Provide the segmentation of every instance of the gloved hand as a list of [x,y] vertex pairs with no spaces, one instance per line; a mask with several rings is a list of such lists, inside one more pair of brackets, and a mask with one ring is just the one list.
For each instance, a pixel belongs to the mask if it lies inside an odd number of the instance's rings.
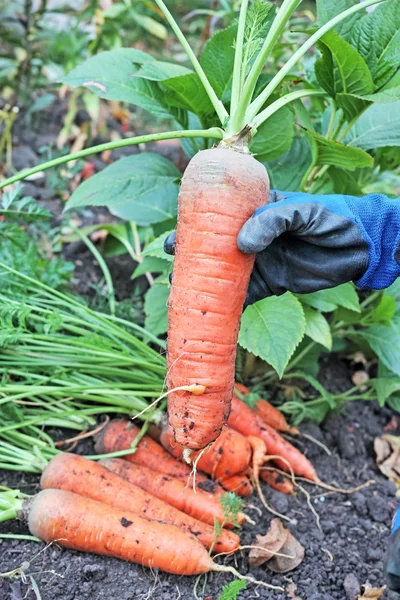
[[385,570],[388,587],[393,591],[400,592],[400,508],[398,508],[395,514],[393,521],[391,534],[389,538],[385,561]]
[[[373,194],[359,198],[341,195],[315,195],[293,192],[271,192],[270,203],[256,211],[252,217],[245,223],[238,236],[238,248],[246,254],[257,254],[246,300],[246,306],[271,295],[280,295],[289,290],[296,293],[307,293],[336,286],[344,282],[353,281],[360,287],[381,289],[391,284],[400,273],[400,202],[388,199],[385,195]],[[172,233],[165,242],[166,253],[173,253],[175,238]]]

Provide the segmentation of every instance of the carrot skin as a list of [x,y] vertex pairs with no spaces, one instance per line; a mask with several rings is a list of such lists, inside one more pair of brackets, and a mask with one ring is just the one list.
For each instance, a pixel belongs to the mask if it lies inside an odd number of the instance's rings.
[[[289,425],[286,420],[285,416],[275,407],[267,401],[260,398],[255,403],[254,409],[257,415],[269,425],[278,431],[294,434],[295,435],[299,433],[298,429]],[[235,382],[235,388],[241,395],[246,397],[250,394],[250,390],[242,384]]]
[[[175,459],[158,443],[146,435],[145,435],[138,444],[134,452],[125,456],[124,459],[133,463],[147,467],[155,471],[164,473],[188,482],[191,475],[191,468],[187,465]],[[122,419],[114,419],[106,426],[96,439],[96,444],[95,449],[98,454],[102,454],[129,449],[140,431],[138,427],[132,423]],[[203,482],[208,486],[210,491],[213,485],[215,493],[221,490],[206,477],[199,474],[197,482]]]
[[260,479],[266,483],[272,488],[285,494],[294,494],[294,487],[292,482],[287,478],[283,476],[278,472],[273,470],[271,471],[264,470],[260,470]]
[[[63,489],[115,507],[137,513],[146,518],[170,524],[196,536],[208,549],[212,546],[215,540],[214,528],[205,524],[172,506],[122,478],[102,465],[75,454],[64,453],[55,456],[48,464],[41,477],[41,489]],[[237,549],[240,541],[237,535],[233,538],[223,534],[217,539],[213,550],[221,552],[229,552]]]
[[227,424],[244,435],[250,435],[260,437],[266,444],[268,455],[276,455],[282,457],[285,461],[274,459],[274,462],[282,469],[286,471],[290,471],[287,462],[290,464],[293,470],[296,475],[303,476],[313,481],[319,480],[314,468],[308,459],[298,450],[284,439],[280,434],[267,424],[260,419],[246,404],[237,398],[233,396],[230,416]]
[[100,502],[63,490],[48,489],[42,491],[27,503],[27,519],[30,532],[47,543],[56,542],[67,548],[109,556],[137,563],[147,567],[158,568],[170,573],[182,575],[196,575],[213,570],[213,561],[202,544],[194,537],[173,526],[145,519],[132,512],[112,507]]
[[[224,521],[224,513],[221,505],[216,497],[196,487],[196,492],[180,480],[157,473],[147,468],[132,464],[127,461],[115,458],[117,459],[104,459],[99,462],[109,470],[158,498],[162,498],[165,502],[196,519],[213,526],[215,518],[221,525]],[[224,541],[226,546],[230,545],[232,550],[239,546],[240,540],[236,534],[223,530],[223,537],[227,538],[214,546],[215,550],[231,552],[231,550],[221,550],[221,543]]]
[[222,482],[222,486],[228,491],[230,491],[241,497],[246,497],[250,496],[253,492],[253,487],[249,480],[247,476],[243,475],[236,475],[226,479]]
[[233,389],[236,349],[240,320],[249,280],[255,257],[241,253],[237,246],[237,236],[242,226],[256,209],[268,202],[269,182],[265,168],[250,155],[230,148],[219,148],[198,152],[191,161],[183,178],[178,201],[178,219],[173,279],[168,305],[168,321],[167,382],[169,390],[177,387],[201,384],[207,388],[204,394],[196,396],[186,391],[171,392],[168,399],[169,421],[173,428],[176,442],[186,449],[201,450],[218,437],[228,418]]

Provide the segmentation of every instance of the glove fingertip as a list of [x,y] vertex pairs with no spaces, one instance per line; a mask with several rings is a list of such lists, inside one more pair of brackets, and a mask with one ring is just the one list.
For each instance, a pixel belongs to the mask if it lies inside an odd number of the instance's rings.
[[171,232],[166,238],[164,242],[164,250],[166,254],[173,255],[175,254],[176,238],[176,231]]

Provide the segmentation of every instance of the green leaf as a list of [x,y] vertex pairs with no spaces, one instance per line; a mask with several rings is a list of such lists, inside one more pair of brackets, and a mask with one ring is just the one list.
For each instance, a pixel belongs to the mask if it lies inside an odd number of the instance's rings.
[[151,17],[144,15],[139,14],[135,9],[131,13],[132,18],[136,21],[136,23],[151,34],[158,38],[165,41],[168,37],[168,32],[166,28],[160,23]]
[[391,146],[400,146],[400,102],[394,102],[386,105],[378,104],[373,105],[366,110],[357,121],[345,139],[345,142],[351,146],[366,150],[382,147]]
[[399,68],[400,64],[400,13],[398,0],[387,0],[370,13],[364,16],[355,26],[352,35],[351,42],[358,51],[364,58],[370,69],[376,88],[382,87],[396,72]]
[[365,109],[367,102],[351,95],[360,95],[371,94],[374,90],[374,84],[368,66],[360,54],[348,43],[339,37],[333,30],[323,36],[319,42],[319,46],[322,52],[322,58],[315,62],[315,73],[320,84],[332,97],[336,99],[338,105],[343,111],[348,122]]
[[322,352],[327,350],[319,344],[311,343],[309,339],[305,337],[301,342],[293,355],[291,360],[293,361],[307,348],[311,345],[307,352],[296,363],[295,367],[296,371],[301,371],[313,376],[317,377],[319,370],[319,358]]
[[291,293],[287,292],[284,296],[267,298],[247,307],[243,315],[239,338],[240,345],[273,366],[281,377],[296,347],[304,336],[305,328],[305,320],[303,310],[300,303]]
[[375,325],[364,330],[360,330],[359,333],[369,344],[371,348],[386,367],[395,374],[400,376],[400,320],[396,319],[386,326],[384,325]]
[[379,322],[388,324],[394,316],[396,311],[396,301],[394,297],[390,296],[382,296],[379,303],[373,310],[370,315],[370,317],[374,322],[379,323]]
[[163,259],[167,261],[172,262],[173,260],[173,256],[166,254],[164,250],[164,243],[169,234],[173,232],[173,230],[166,232],[162,234],[146,246],[143,252],[143,256],[151,256],[157,258]]
[[135,76],[144,79],[148,79],[154,81],[163,81],[175,77],[185,75],[191,73],[190,69],[175,63],[158,61],[154,60],[142,64],[140,68],[135,74]]
[[301,187],[302,181],[309,168],[312,161],[311,151],[306,137],[294,137],[291,149],[278,159],[270,162],[266,165],[271,181],[271,187],[274,189],[289,191],[298,191]]
[[384,406],[385,402],[391,395],[400,390],[400,378],[394,376],[392,372],[385,367],[382,363],[379,363],[378,370],[378,375],[376,379],[371,380],[371,384],[372,383],[377,393],[378,402],[380,406]]
[[222,591],[217,600],[235,600],[239,597],[240,591],[246,588],[246,582],[242,580],[236,579],[228,584],[223,586]]
[[347,283],[328,289],[322,290],[309,294],[304,294],[298,295],[299,300],[304,303],[323,312],[330,312],[334,310],[339,306],[352,310],[359,313],[361,309],[356,289],[352,283]]
[[367,153],[360,149],[342,144],[333,140],[329,140],[311,130],[306,130],[308,135],[314,140],[317,146],[317,154],[316,165],[330,165],[339,167],[348,170],[353,171],[357,168],[367,167],[373,165],[373,158]]
[[400,86],[398,85],[391,88],[383,89],[378,92],[369,95],[363,96],[367,100],[376,103],[386,103],[395,102],[400,100]]
[[329,324],[326,318],[319,312],[305,305],[303,309],[306,322],[305,334],[311,338],[311,339],[320,344],[329,350],[331,350],[332,344],[332,338]]
[[146,316],[145,321],[145,327],[147,330],[155,335],[160,335],[166,332],[168,327],[168,322],[167,305],[170,289],[168,285],[155,282],[146,294],[144,308]]
[[176,213],[177,196],[179,188],[176,182],[180,177],[180,173],[170,161],[156,154],[150,153],[142,153],[123,158],[108,166],[100,172],[82,183],[74,192],[67,203],[66,209],[76,208],[90,205],[101,206],[107,206],[114,215],[126,220],[132,220],[141,225],[147,225],[164,221],[173,217]]
[[[356,0],[317,0],[317,13],[319,25],[324,25],[333,18],[356,4]],[[355,24],[360,19],[360,15],[358,13],[348,17],[334,28],[335,31],[345,38],[346,38],[350,35]]]
[[197,74],[191,72],[191,74],[180,76],[165,80],[161,84],[164,91],[164,98],[168,105],[177,108],[188,110],[199,115],[212,115],[215,110]]
[[69,73],[62,81],[72,87],[85,87],[102,98],[127,102],[138,106],[161,118],[169,118],[170,114],[166,106],[163,93],[157,83],[136,77],[141,64],[156,61],[153,57],[136,49],[120,49],[100,53],[88,59]]
[[236,38],[237,28],[236,24],[215,33],[205,45],[200,58],[200,63],[218,97],[218,98],[226,100],[231,87],[234,59],[234,43]]
[[331,166],[328,171],[329,176],[334,184],[334,189],[335,193],[348,195],[359,196],[363,195],[362,189],[354,177],[347,171],[343,169],[337,167]]
[[150,256],[146,256],[142,262],[138,264],[131,277],[132,281],[138,277],[147,273],[161,273],[165,271],[169,266],[169,262],[163,259]]
[[293,140],[295,131],[294,127],[295,121],[295,115],[289,108],[283,107],[263,123],[252,140],[250,146],[250,150],[260,162],[267,162],[278,158],[283,154],[290,150]]

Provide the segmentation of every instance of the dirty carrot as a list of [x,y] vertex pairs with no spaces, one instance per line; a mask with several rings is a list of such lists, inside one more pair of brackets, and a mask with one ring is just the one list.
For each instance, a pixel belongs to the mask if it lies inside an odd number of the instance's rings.
[[[129,461],[149,468],[155,471],[181,479],[187,483],[191,475],[191,468],[187,465],[175,459],[158,443],[146,435],[140,441],[132,452],[132,454],[127,454],[124,458]],[[98,454],[102,454],[129,449],[139,433],[140,429],[132,423],[121,419],[115,419],[110,422],[97,437],[95,449]],[[197,482],[203,482],[207,486],[209,491],[217,491],[217,486],[212,490],[214,484],[206,476],[198,475]]]
[[283,476],[278,471],[273,469],[269,470],[261,468],[259,473],[260,479],[266,483],[272,488],[285,494],[294,494],[294,487],[292,482],[287,477]]
[[176,526],[180,529],[193,534],[208,548],[213,547],[214,551],[229,552],[236,550],[240,543],[239,536],[224,531],[217,539],[213,528],[182,512],[160,499],[153,496],[142,489],[110,471],[104,466],[79,455],[64,453],[55,456],[48,464],[41,477],[41,489],[61,489],[75,493],[112,506],[139,514],[143,517]]
[[[269,425],[278,431],[297,435],[300,431],[295,427],[290,426],[287,422],[285,416],[275,407],[267,401],[260,398],[255,401],[253,409],[259,417]],[[246,397],[250,394],[250,390],[242,384],[235,382],[235,391],[239,392],[240,395]],[[237,393],[235,397],[238,397]]]
[[237,236],[242,226],[258,207],[268,203],[269,181],[265,167],[248,153],[240,150],[240,135],[234,148],[227,146],[198,152],[191,161],[184,174],[178,201],[178,217],[174,271],[168,306],[168,323],[167,382],[169,390],[185,385],[200,384],[206,387],[205,393],[198,396],[182,391],[170,393],[168,401],[169,421],[173,428],[176,442],[185,448],[196,450],[203,449],[217,438],[228,418],[234,383],[235,356],[240,320],[251,271],[254,263],[254,256],[242,254],[237,247]]
[[241,497],[246,497],[250,496],[253,492],[253,487],[250,482],[246,475],[236,475],[224,480],[222,484],[225,489],[232,492]]
[[[214,479],[224,486],[224,481],[236,475],[241,475],[246,473],[249,467],[252,453],[250,444],[244,436],[231,428],[225,428],[215,442],[211,444],[204,450],[193,453],[190,458],[193,465],[199,470],[208,474]],[[160,442],[167,451],[177,458],[182,458],[184,454],[182,447],[175,442],[173,432],[171,427],[164,427],[160,436]]]
[[296,448],[289,443],[276,431],[262,420],[243,402],[237,398],[233,396],[231,410],[228,422],[229,426],[235,429],[244,435],[249,435],[260,437],[266,444],[268,455],[275,455],[280,457],[284,460],[275,459],[274,462],[281,468],[286,471],[290,471],[289,464],[296,475],[303,476],[312,481],[317,481],[318,478],[314,468],[308,459]]
[[[155,472],[143,466],[135,465],[125,460],[110,458],[112,459],[103,459],[99,462],[108,469],[151,494],[164,501],[194,518],[214,526],[215,519],[221,524],[227,521],[226,520],[223,509],[217,497],[197,487],[195,491],[181,480]],[[243,515],[239,514],[236,519],[239,523],[243,523]],[[234,542],[238,541],[237,535],[235,537]]]

